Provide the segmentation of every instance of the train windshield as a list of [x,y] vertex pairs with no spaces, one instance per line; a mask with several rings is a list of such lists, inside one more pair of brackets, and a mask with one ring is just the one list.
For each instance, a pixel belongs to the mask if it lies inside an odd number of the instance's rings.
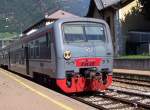
[[87,42],[105,42],[106,40],[104,28],[104,25],[97,23],[91,23],[87,22],[89,23],[83,22],[84,23],[80,22],[82,23],[67,23],[63,24],[64,38],[64,42],[69,43]]

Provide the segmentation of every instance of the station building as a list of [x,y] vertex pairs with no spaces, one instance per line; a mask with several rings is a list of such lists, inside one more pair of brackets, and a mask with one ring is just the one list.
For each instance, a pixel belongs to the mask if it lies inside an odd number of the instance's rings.
[[150,39],[149,33],[150,31],[150,21],[146,20],[142,14],[141,12],[141,8],[140,4],[138,0],[91,0],[90,7],[88,12],[87,17],[92,17],[100,19],[104,19],[109,25],[111,30],[112,37],[114,50],[115,56],[117,56],[127,54],[141,54],[150,52],[150,45],[149,40],[145,41],[144,39]]
[[1,49],[12,43],[13,41],[18,39],[18,37],[16,36],[14,36],[10,38],[9,37],[7,38],[1,38],[0,41],[0,49]]
[[122,36],[122,33],[120,21],[119,10],[123,7],[127,5],[131,2],[133,1],[131,0],[91,0],[91,1],[88,14],[87,13],[87,17],[92,17],[100,19],[103,19],[109,24],[112,36],[112,38],[114,50],[115,55],[118,56],[122,54],[124,54],[125,50],[124,39]]

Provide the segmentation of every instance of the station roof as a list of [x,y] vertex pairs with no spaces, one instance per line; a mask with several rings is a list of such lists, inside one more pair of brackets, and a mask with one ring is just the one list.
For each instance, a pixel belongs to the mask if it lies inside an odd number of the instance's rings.
[[68,12],[61,10],[59,10],[46,17],[48,19],[56,19],[57,20],[58,19],[72,17],[80,17],[78,16],[77,16]]
[[115,9],[119,9],[125,6],[131,2],[135,0],[91,0],[88,12],[86,16],[87,17],[92,17],[96,7],[98,9],[96,10],[103,11],[109,8]]
[[78,16],[73,14],[62,10],[58,10],[49,15],[47,15],[42,19],[38,22],[32,25],[24,31],[23,30],[23,34],[25,34],[32,30],[33,29],[34,29],[41,26],[41,24],[45,24],[47,22],[52,22],[59,19],[64,18],[68,18],[72,17],[72,18],[76,17],[80,17]]
[[120,5],[120,6],[132,1],[134,0],[94,0],[95,3],[97,8],[99,9],[97,10],[101,10],[114,5]]

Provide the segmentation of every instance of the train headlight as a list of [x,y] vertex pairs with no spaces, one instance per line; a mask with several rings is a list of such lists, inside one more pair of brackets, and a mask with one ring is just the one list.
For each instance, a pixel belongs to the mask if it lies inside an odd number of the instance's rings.
[[68,50],[64,52],[64,57],[67,61],[68,60],[71,58],[71,51]]

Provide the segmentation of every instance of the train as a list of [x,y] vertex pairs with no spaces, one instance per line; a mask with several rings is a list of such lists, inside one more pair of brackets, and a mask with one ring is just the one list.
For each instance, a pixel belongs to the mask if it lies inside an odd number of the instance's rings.
[[25,34],[17,40],[12,43],[4,48],[0,49],[0,66],[10,70],[21,74],[34,79],[42,79],[49,82],[51,86],[57,86],[61,90],[66,93],[76,93],[92,91],[102,91],[108,88],[112,83],[113,54],[113,49],[111,36],[109,27],[107,23],[103,20],[91,18],[63,18],[57,20],[46,26],[40,28],[33,32],[29,34]]

